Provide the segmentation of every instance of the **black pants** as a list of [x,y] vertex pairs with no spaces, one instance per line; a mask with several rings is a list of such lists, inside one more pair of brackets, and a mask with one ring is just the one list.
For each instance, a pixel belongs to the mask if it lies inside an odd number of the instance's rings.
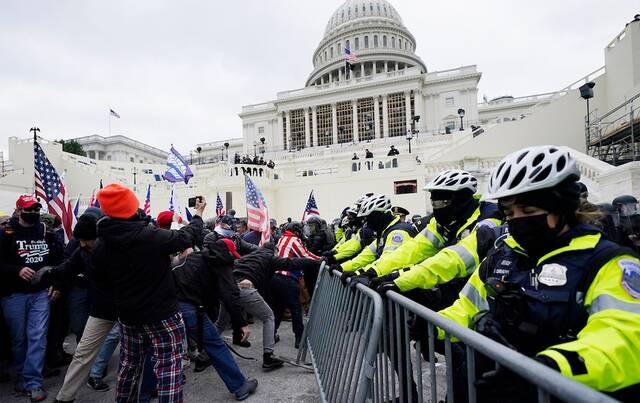
[[275,326],[276,332],[279,327],[285,309],[289,309],[292,319],[292,326],[296,339],[301,338],[304,328],[303,322],[302,305],[300,304],[298,282],[292,277],[275,274],[271,281],[271,294],[272,308],[275,318]]

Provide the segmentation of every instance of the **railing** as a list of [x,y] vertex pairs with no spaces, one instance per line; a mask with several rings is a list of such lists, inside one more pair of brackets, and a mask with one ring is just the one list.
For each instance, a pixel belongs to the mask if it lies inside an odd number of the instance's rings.
[[[308,324],[303,335],[303,344],[298,356],[298,362],[306,359],[306,353],[310,353],[323,402],[386,402],[395,400],[400,402],[447,401],[467,401],[471,402],[493,400],[493,395],[487,396],[489,391],[493,393],[511,389],[511,398],[520,397],[522,401],[550,402],[550,395],[567,402],[616,402],[609,397],[570,379],[528,357],[452,321],[398,293],[388,291],[384,299],[360,283],[355,288],[342,286],[338,278],[339,272],[329,273],[322,264],[311,305]],[[495,385],[487,387],[488,378],[483,378],[484,388],[478,386],[481,376],[495,370]],[[409,319],[414,327],[418,320],[425,321],[416,338],[416,328],[410,329]],[[444,332],[444,343],[437,340],[438,331]],[[424,360],[427,368],[423,371]]]
[[381,333],[382,317],[382,301],[380,295],[362,285],[349,289],[340,284],[338,272],[330,273],[322,263],[309,311],[309,319],[303,334],[303,343],[299,351],[297,362],[305,360],[308,352],[312,361],[323,402],[364,402],[371,389],[378,342]]

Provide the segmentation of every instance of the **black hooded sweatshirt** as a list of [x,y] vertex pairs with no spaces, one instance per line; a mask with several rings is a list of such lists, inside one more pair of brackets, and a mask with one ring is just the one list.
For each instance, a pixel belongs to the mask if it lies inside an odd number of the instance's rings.
[[242,257],[235,262],[234,269],[234,275],[238,281],[246,279],[252,282],[255,288],[259,291],[261,295],[266,296],[270,282],[276,270],[296,271],[319,267],[320,262],[315,260],[304,258],[282,258],[275,255],[273,249],[263,247],[250,254]]
[[19,273],[23,267],[28,267],[37,272],[43,267],[59,264],[63,259],[64,247],[55,234],[47,229],[46,225],[41,222],[31,227],[24,227],[20,225],[18,219],[14,217],[5,228],[0,230],[0,297],[16,293],[30,293],[40,291],[47,287],[43,284],[34,285],[20,278]]
[[220,302],[224,305],[228,312],[234,329],[246,326],[247,324],[243,317],[242,307],[237,302],[240,292],[233,274],[233,266],[234,260],[226,246],[215,243],[210,243],[201,251],[189,254],[183,263],[173,268],[173,272],[178,294],[178,300],[198,306],[206,306],[209,311],[215,310]]
[[193,216],[191,222],[180,230],[165,230],[150,225],[148,220],[138,217],[125,220],[106,217],[98,221],[98,238],[95,244],[92,258],[97,280],[107,279],[114,285],[114,299],[119,320],[126,325],[138,325],[154,323],[168,318],[178,312],[176,289],[170,266],[170,255],[192,246],[203,227],[203,220],[198,216]]

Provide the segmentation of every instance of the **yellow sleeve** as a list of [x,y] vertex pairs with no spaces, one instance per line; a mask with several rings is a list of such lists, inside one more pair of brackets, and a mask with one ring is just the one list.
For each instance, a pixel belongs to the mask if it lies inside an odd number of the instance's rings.
[[335,236],[336,242],[340,242],[344,237],[344,231],[342,228],[338,227],[335,230]]
[[414,237],[408,239],[399,247],[389,254],[383,256],[376,262],[375,269],[378,276],[382,276],[399,269],[409,267],[426,259],[436,254],[444,246],[444,240],[437,231],[435,219],[432,219],[425,229]]
[[456,278],[463,278],[469,276],[475,269],[479,263],[479,258],[477,250],[477,233],[474,231],[466,237],[461,240],[455,245],[442,249],[436,254],[413,266],[408,271],[400,271],[400,275],[395,281],[395,283],[401,291],[405,292],[416,288],[427,289],[433,288],[439,284],[444,284]]
[[[457,300],[450,306],[438,312],[438,313],[447,318],[454,321],[464,327],[469,328],[472,326],[474,317],[481,311],[489,310],[489,306],[486,299],[487,295],[484,283],[480,278],[478,269],[471,276],[461,291]],[[444,339],[444,331],[438,327],[438,339]]]
[[596,276],[585,296],[585,305],[588,309],[589,317],[586,325],[577,336],[577,340],[556,345],[538,353],[554,360],[564,375],[600,391],[611,392],[640,382],[640,260],[630,256],[622,256],[613,259],[602,268]]
[[341,264],[342,270],[346,272],[350,272],[355,271],[368,265],[376,260],[377,241],[374,240],[371,244],[363,249],[357,256],[350,260]]
[[362,248],[359,237],[354,235],[348,240],[341,244],[337,250],[335,256],[334,256],[336,260],[340,260],[354,256],[360,252]]

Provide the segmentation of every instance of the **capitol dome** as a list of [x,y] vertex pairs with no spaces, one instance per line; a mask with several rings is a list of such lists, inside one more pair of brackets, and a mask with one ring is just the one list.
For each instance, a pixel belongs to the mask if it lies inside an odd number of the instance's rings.
[[423,72],[427,71],[425,64],[415,53],[415,39],[404,25],[399,14],[387,0],[347,0],[332,14],[326,26],[324,36],[313,54],[314,69],[307,81],[306,86],[323,84],[344,79],[344,55],[346,47],[357,56],[357,62],[352,76],[356,78],[411,67],[418,67]]

